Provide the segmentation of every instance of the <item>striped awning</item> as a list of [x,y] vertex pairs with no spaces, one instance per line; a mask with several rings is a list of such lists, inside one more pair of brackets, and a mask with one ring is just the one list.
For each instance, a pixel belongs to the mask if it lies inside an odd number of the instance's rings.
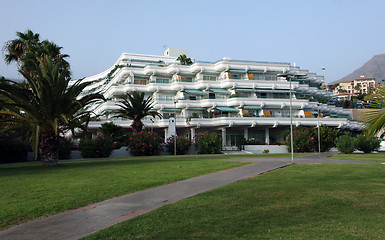
[[222,108],[222,106],[218,107],[220,106],[216,107],[217,109],[223,112],[239,112],[239,110],[232,107],[227,107],[223,106]]
[[243,109],[248,110],[257,110],[261,109],[261,106],[244,106]]
[[216,94],[227,95],[231,95],[231,94],[228,90],[224,89],[220,89],[212,88],[209,90]]
[[203,96],[208,94],[200,90],[192,89],[185,89],[185,92],[189,93],[187,94],[196,95],[201,95]]

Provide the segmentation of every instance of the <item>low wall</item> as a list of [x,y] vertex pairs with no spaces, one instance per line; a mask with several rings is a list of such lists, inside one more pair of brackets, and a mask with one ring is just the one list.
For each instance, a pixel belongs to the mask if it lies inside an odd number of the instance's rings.
[[265,149],[269,150],[269,153],[288,153],[287,146],[285,145],[245,145],[244,148],[244,150],[252,153],[263,153]]

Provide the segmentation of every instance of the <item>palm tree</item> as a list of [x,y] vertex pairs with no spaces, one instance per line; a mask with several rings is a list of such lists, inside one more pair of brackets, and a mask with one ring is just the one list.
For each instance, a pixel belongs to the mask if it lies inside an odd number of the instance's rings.
[[188,58],[185,54],[181,55],[176,59],[179,60],[182,65],[191,65],[193,63],[191,59],[192,58]]
[[371,109],[366,112],[365,118],[365,122],[367,133],[368,136],[372,136],[384,130],[385,126],[385,86],[378,86],[373,93],[368,96],[367,99],[369,103],[366,105]]
[[126,95],[122,97],[118,104],[116,105],[120,107],[117,113],[117,117],[127,118],[133,121],[131,125],[132,129],[136,132],[140,132],[143,127],[142,119],[147,116],[156,116],[161,117],[160,113],[150,111],[153,106],[153,102],[152,97],[144,98],[144,92],[140,94],[135,91],[131,95],[127,93]]
[[[62,61],[61,66],[61,70],[65,68],[69,70],[69,66],[68,62],[63,59],[69,57],[69,55],[63,54],[59,51],[63,48],[54,43],[47,40],[41,41],[39,34],[34,34],[31,30],[27,30],[25,33],[17,32],[16,34],[18,38],[8,41],[3,48],[4,53],[5,51],[4,61],[8,64],[15,62],[19,65],[19,69],[26,73],[30,75],[36,73],[36,58],[39,58],[45,60],[47,55],[51,56],[51,60],[54,62],[58,60]],[[69,71],[66,73],[70,74]]]
[[[40,158],[44,166],[57,165],[58,161],[59,140],[60,128],[68,123],[68,120],[87,105],[103,99],[104,100],[103,96],[97,93],[79,97],[85,87],[93,82],[82,82],[79,80],[69,86],[69,70],[65,67],[67,63],[60,59],[53,61],[51,55],[46,55],[45,59],[36,58],[35,67],[35,74],[32,75],[25,71],[18,70],[25,78],[29,87],[20,87],[16,82],[8,81],[11,85],[4,82],[0,82],[0,96],[6,100],[3,104],[7,110],[0,111],[0,115],[8,116],[5,121],[8,125],[23,124],[28,124],[33,127],[36,147],[38,142]],[[35,155],[38,153],[36,148]]]

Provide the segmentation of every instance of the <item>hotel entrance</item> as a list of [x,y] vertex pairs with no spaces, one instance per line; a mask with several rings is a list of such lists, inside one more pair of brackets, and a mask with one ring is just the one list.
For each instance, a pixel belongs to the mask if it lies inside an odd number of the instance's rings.
[[226,133],[226,138],[225,149],[223,150],[239,150],[240,145],[243,143],[244,135],[244,131],[242,130],[228,130]]

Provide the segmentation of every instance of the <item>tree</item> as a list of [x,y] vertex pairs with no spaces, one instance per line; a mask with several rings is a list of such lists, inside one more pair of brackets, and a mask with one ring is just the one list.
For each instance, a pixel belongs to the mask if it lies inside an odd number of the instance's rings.
[[133,95],[127,93],[126,95],[122,97],[118,104],[116,105],[120,107],[117,113],[117,117],[127,118],[133,121],[131,125],[132,129],[136,132],[140,132],[143,127],[142,119],[147,116],[156,116],[161,117],[160,113],[150,111],[153,106],[153,102],[152,97],[144,98],[144,92],[140,94],[135,91],[131,94]]
[[190,57],[189,59],[185,54],[181,55],[176,59],[179,60],[182,65],[190,65],[194,63],[192,61]]
[[367,96],[368,103],[367,106],[372,109],[368,110],[365,115],[365,119],[366,133],[367,136],[372,136],[384,130],[385,126],[385,86],[377,86],[374,92]]
[[61,62],[60,70],[69,70],[65,72],[70,76],[70,67],[69,63],[64,59],[70,56],[66,54],[61,54],[62,47],[57,46],[56,44],[47,40],[40,41],[40,37],[39,34],[34,34],[31,30],[27,30],[25,33],[17,32],[16,34],[18,38],[8,41],[3,48],[5,55],[4,60],[8,64],[15,62],[19,65],[19,70],[23,70],[24,74],[32,75],[36,73],[38,67],[42,66],[36,65],[37,61],[35,60],[38,58],[45,62],[48,55],[53,64],[57,61]]

